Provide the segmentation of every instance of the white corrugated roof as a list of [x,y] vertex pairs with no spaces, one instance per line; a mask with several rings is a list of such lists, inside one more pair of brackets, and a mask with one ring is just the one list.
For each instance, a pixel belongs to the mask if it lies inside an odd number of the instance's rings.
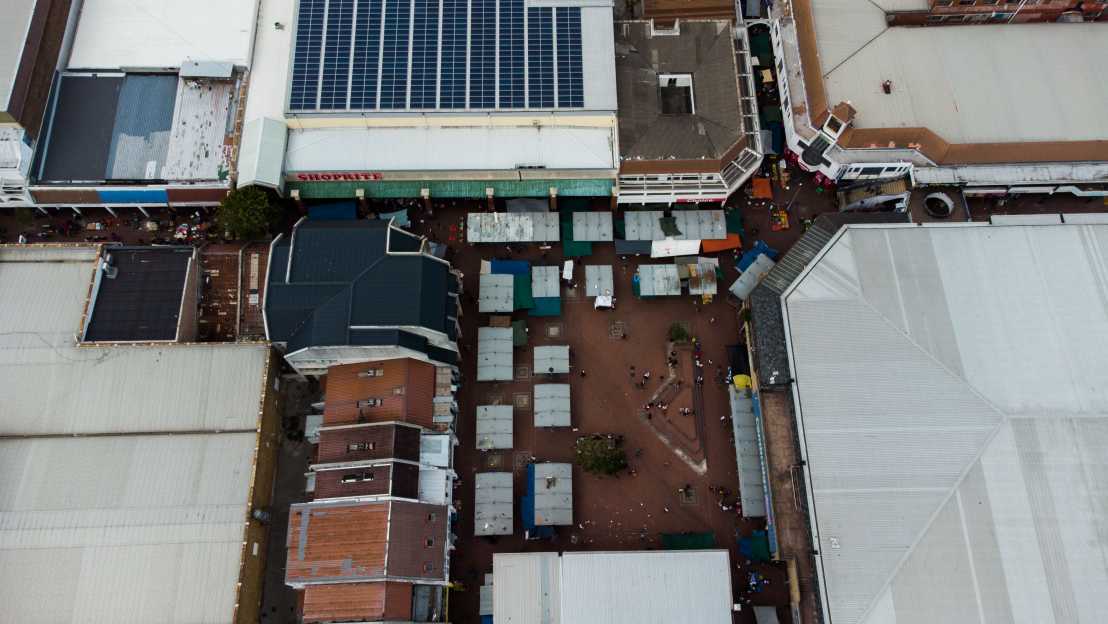
[[625,240],[632,241],[641,241],[660,240],[665,238],[665,234],[661,229],[659,221],[664,215],[663,211],[640,210],[626,212],[624,216],[625,224]]
[[513,355],[512,328],[479,327],[478,332],[478,362],[477,381],[488,381],[511,380],[513,376]]
[[512,535],[514,516],[513,476],[512,472],[489,472],[475,474],[475,526],[474,531],[475,535]]
[[569,345],[554,345],[552,346],[540,346],[534,347],[534,360],[533,371],[535,375],[548,374],[563,374],[569,372]]
[[539,427],[569,427],[571,423],[570,392],[570,384],[535,384],[533,405],[534,413],[534,426]]
[[[829,102],[849,101],[858,111],[853,125],[860,128],[927,127],[950,143],[1093,140],[1108,137],[1108,119],[1102,113],[1108,106],[1108,86],[1097,63],[1068,63],[1065,73],[1056,68],[1073,58],[1105,58],[1108,54],[1108,40],[1100,24],[991,24],[986,27],[915,28],[886,26],[884,10],[868,0],[833,0],[813,3],[817,45]],[[892,80],[892,94],[885,94],[880,87],[883,81]]]
[[574,212],[572,216],[573,239],[576,241],[609,242],[613,240],[613,222],[611,212]]
[[510,274],[481,274],[479,280],[479,312],[484,313],[506,312],[511,313],[514,309],[514,276]]
[[8,302],[0,308],[0,367],[4,371],[0,378],[0,435],[26,435],[256,429],[264,375],[269,351],[267,346],[224,344],[93,347],[77,347],[75,338],[80,329],[87,295],[96,264],[94,248],[7,248],[0,251],[0,301]]
[[591,297],[595,297],[603,295],[610,296],[614,294],[614,290],[613,269],[611,265],[585,265],[586,281],[586,296]]
[[466,236],[469,243],[526,242],[544,242],[561,240],[557,213],[542,212],[514,213],[493,212],[491,213],[468,213]]
[[983,621],[1067,622],[1104,620],[1106,614],[1102,593],[1108,585],[1108,505],[1104,477],[1108,464],[1108,225],[971,226],[911,227],[848,227],[786,295],[784,306],[798,401],[797,405],[826,607],[835,624],[892,624],[927,621],[957,624]]
[[555,553],[499,553],[494,555],[494,618],[496,622],[559,624],[627,624],[685,622],[701,624],[723,624],[732,622],[729,559],[727,550],[705,551],[567,552],[560,557]]
[[644,264],[639,266],[637,271],[640,278],[640,296],[673,296],[681,294],[681,285],[676,264]]
[[739,482],[739,492],[743,517],[765,517],[767,512],[765,492],[766,476],[763,463],[762,448],[759,437],[759,425],[756,421],[754,403],[755,399],[748,390],[739,390],[729,383],[728,388],[732,425],[736,448]]
[[251,185],[258,185],[276,189],[283,188],[283,171],[284,151],[287,135],[287,128],[283,120],[271,118],[257,118],[245,123],[242,136],[238,166],[239,175],[236,184],[240,187]]
[[6,622],[105,622],[145,624],[151,622],[230,622],[234,610],[256,437],[253,432],[230,434],[127,435],[78,438],[37,438],[0,441],[0,500],[5,501],[0,516],[0,609]]
[[9,99],[22,57],[27,35],[37,0],[6,0],[0,4],[0,14],[4,14],[5,24],[5,36],[0,38],[0,111],[8,110]]
[[[74,69],[179,68],[183,61],[227,61],[242,66],[249,66],[255,25],[257,0],[192,0],[188,2],[167,2],[163,0],[83,0],[68,66]],[[273,29],[272,22],[262,26]]]
[[568,463],[536,463],[534,467],[534,520],[536,526],[572,525],[573,521],[573,506],[572,465]]
[[534,266],[532,269],[532,294],[534,298],[560,297],[560,292],[559,277],[560,271],[558,266]]
[[476,449],[509,449],[513,447],[513,436],[514,426],[512,405],[481,405],[476,408]]

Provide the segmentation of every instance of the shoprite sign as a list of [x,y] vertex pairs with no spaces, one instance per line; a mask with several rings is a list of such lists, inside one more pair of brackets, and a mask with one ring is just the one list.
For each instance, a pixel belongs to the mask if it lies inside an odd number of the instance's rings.
[[307,182],[361,181],[378,181],[382,179],[382,174],[373,172],[321,172],[317,173],[295,173],[288,176],[290,181]]

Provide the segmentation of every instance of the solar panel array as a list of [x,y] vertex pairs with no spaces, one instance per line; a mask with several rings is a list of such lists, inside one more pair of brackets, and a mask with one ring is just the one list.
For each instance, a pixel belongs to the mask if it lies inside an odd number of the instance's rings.
[[515,109],[583,108],[584,104],[581,16],[580,7],[525,7],[525,0],[299,0],[289,106],[291,111]]

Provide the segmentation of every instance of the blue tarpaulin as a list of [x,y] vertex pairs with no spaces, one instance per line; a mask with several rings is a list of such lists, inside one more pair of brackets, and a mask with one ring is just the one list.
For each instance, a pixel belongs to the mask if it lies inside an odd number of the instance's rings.
[[406,227],[410,225],[410,221],[407,209],[386,213],[379,213],[379,219],[387,221],[392,219],[395,226],[402,227]]
[[758,240],[752,248],[744,253],[736,264],[737,269],[741,272],[747,270],[755,261],[760,254],[764,254],[773,261],[778,257],[778,252],[770,247],[763,241]]
[[356,219],[357,213],[357,204],[353,201],[342,201],[323,203],[309,206],[308,211],[308,217],[312,220],[352,220]]
[[530,265],[527,261],[517,260],[501,260],[493,259],[491,262],[491,274],[508,274],[517,275],[530,274]]
[[534,307],[528,311],[529,316],[536,317],[549,317],[561,315],[561,299],[558,297],[536,297],[534,300]]
[[534,464],[528,464],[527,469],[526,484],[526,493],[521,499],[521,514],[524,531],[527,533],[528,538],[536,539],[554,536],[554,527],[550,526],[546,526],[536,527],[535,520]]

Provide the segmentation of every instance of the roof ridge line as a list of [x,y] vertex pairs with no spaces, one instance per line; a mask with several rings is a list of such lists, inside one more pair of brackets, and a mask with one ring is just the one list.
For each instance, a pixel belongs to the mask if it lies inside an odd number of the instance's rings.
[[973,466],[979,461],[1000,431],[1010,420],[1010,416],[986,398],[964,378],[953,371],[912,338],[870,303],[860,288],[857,300],[893,329],[918,351],[966,388],[986,406],[1001,417],[989,432],[972,458],[962,467],[961,472],[914,539],[891,571],[888,577],[871,599],[867,607],[860,614],[857,623],[864,622],[876,605],[880,597],[890,586],[935,522],[939,514],[965,480]]
[[[822,78],[825,80],[835,71],[879,38],[892,28],[886,25],[879,33],[861,45],[833,67],[823,74]],[[880,7],[872,2],[872,0],[867,0],[876,7],[880,9]]]

